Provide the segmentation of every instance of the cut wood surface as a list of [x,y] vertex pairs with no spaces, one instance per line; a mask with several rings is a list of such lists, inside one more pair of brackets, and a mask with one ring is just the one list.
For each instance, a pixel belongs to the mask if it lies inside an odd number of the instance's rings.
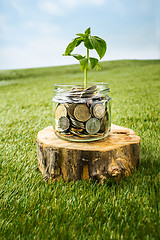
[[115,177],[118,179],[123,176],[127,176],[138,166],[140,159],[140,137],[135,134],[133,130],[112,124],[111,132],[110,132],[109,136],[101,140],[93,142],[83,142],[85,143],[72,142],[60,139],[55,134],[52,126],[47,127],[38,133],[37,140],[37,148],[38,164],[39,168],[42,173],[44,180],[46,180],[49,178],[56,179],[60,179],[61,177],[65,180],[69,181],[83,179],[87,179],[91,178],[99,180],[103,182],[107,178],[111,177]]

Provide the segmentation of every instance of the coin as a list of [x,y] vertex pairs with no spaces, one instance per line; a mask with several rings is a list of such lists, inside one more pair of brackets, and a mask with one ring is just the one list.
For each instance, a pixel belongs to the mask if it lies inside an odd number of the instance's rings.
[[97,86],[95,85],[93,85],[86,88],[87,91],[92,91],[92,92],[96,90]]
[[70,118],[72,125],[78,128],[80,128],[84,129],[85,128],[84,123],[78,121],[74,119]]
[[92,112],[94,116],[95,117],[99,119],[102,119],[100,118],[104,117],[105,113],[105,105],[104,104],[99,102],[100,103],[97,103],[93,104],[91,108],[92,108]]
[[74,110],[74,116],[77,120],[82,122],[86,122],[91,116],[89,109],[86,104],[77,104],[77,105]]
[[69,129],[73,132],[74,130],[74,132],[78,132],[78,133],[83,131],[85,129],[80,128],[76,128],[72,127]]
[[59,120],[59,118],[62,118],[60,117],[65,116],[66,118],[67,114],[67,110],[65,106],[63,105],[65,104],[59,104],[56,109],[55,112],[55,119]]
[[82,139],[87,139],[91,137],[87,134],[85,132],[84,134],[79,132],[72,131],[73,135],[74,133],[74,138],[75,136],[78,140],[78,138],[80,139],[84,138]]
[[94,85],[92,86],[87,87],[83,92],[82,91],[81,98],[88,98],[92,96],[95,92],[96,90],[96,86]]
[[70,123],[68,118],[64,116],[60,117],[58,121],[58,125],[59,129],[63,130],[61,131],[65,131],[70,127]]
[[83,133],[75,131],[74,131],[72,128],[71,133],[73,133],[74,136],[77,136],[81,138],[85,138],[86,137],[86,133],[85,136]]
[[74,116],[74,110],[77,105],[76,103],[70,103],[72,104],[68,104],[67,108],[68,114],[70,118],[75,119]]
[[93,118],[89,119],[86,123],[86,130],[89,134],[93,134],[97,133],[100,129],[101,125],[100,120],[96,118]]
[[64,131],[59,133],[62,134],[64,136],[68,136],[72,135],[72,136],[74,135],[69,132],[66,132]]
[[75,88],[74,88],[70,91],[69,92],[68,97],[71,98],[80,97],[84,89],[85,88],[79,87]]

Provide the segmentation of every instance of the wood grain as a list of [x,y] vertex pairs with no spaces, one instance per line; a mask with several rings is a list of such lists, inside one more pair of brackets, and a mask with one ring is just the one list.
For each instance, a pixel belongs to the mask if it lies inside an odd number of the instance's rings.
[[138,165],[140,161],[140,137],[135,134],[133,130],[116,125],[112,125],[111,131],[108,137],[102,140],[91,142],[80,143],[76,142],[71,142],[58,138],[55,134],[52,126],[47,127],[38,133],[37,140],[37,148],[38,164],[39,168],[42,173],[44,180],[46,180],[49,178],[56,179],[60,179],[62,176],[64,180],[68,181],[93,178],[103,182],[106,178],[115,177],[119,179],[123,176],[128,176]]

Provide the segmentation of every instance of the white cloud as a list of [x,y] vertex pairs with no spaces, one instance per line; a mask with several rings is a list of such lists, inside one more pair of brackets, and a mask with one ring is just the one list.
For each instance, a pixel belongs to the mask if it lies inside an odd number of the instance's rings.
[[[7,69],[30,68],[37,67],[54,66],[60,65],[75,64],[79,62],[71,57],[66,57],[62,56],[68,42],[67,42],[62,39],[52,37],[48,38],[36,38],[24,46],[12,46],[0,47],[0,53],[1,51],[0,60],[0,69]],[[120,48],[116,44],[110,43],[106,54],[102,61],[108,60],[125,59],[154,59],[159,58],[156,45],[152,45],[149,47],[143,46],[145,47],[138,47],[131,49],[126,43],[125,47]],[[92,51],[91,55],[97,57],[97,53],[93,52]],[[82,49],[77,49],[80,50]]]
[[65,11],[64,12],[64,8],[62,8],[60,2],[58,1],[44,0],[40,2],[39,7],[42,10],[50,14],[55,16],[59,16],[64,15]]
[[42,0],[39,5],[39,8],[44,11],[45,11],[50,14],[56,16],[61,16],[67,14],[68,11],[71,10],[75,9],[82,6],[84,7],[87,6],[102,6],[107,0],[72,0],[52,0],[54,1],[48,0]]
[[105,3],[109,1],[107,0],[90,0],[90,3],[96,6],[97,4],[97,6],[101,6]]
[[85,0],[61,0],[59,1],[62,6],[64,5],[65,7],[69,9],[73,9],[81,6],[92,6],[90,5],[97,6],[101,6],[107,1],[103,0],[87,0],[89,1]]
[[[36,9],[34,9],[34,14],[32,15],[29,10],[33,10],[31,5],[25,0],[9,0],[12,4],[12,11],[14,8],[14,15],[16,10],[20,15],[20,22],[11,22],[13,19],[13,14],[11,17],[5,13],[0,14],[0,40],[2,40],[3,45],[0,46],[0,69],[7,69],[37,67],[63,65],[74,63],[79,63],[71,57],[63,57],[62,55],[72,36],[67,35],[63,36],[63,22],[59,25],[52,21],[44,14],[45,18],[42,16],[44,12],[53,16],[65,16],[65,14],[69,14],[72,10],[77,9],[93,6],[97,7],[101,6],[110,0],[55,0],[36,0],[35,3]],[[156,45],[151,36],[149,41],[148,28],[139,29],[142,32],[137,32],[132,41],[132,36],[126,38],[130,34],[120,36],[116,34],[112,33],[112,37],[108,43],[109,48],[103,60],[123,59],[127,58],[134,59],[159,58],[158,53],[158,44]],[[117,12],[120,11],[122,15],[129,14],[124,3],[120,4],[120,0],[112,1]],[[79,46],[76,52],[81,52],[82,55],[86,54],[83,46]],[[93,51],[90,55],[97,57],[97,54]],[[150,42],[152,46],[147,46],[148,42]],[[148,6],[144,11],[148,12]],[[114,5],[116,1],[118,5]],[[23,28],[23,32],[19,31]],[[107,35],[105,39],[108,39]]]
[[64,40],[52,37],[53,38],[37,38],[28,43],[27,45],[23,46],[10,46],[0,47],[0,53],[1,51],[0,60],[0,69],[8,69],[27,68],[38,67],[49,66],[64,65],[74,63],[77,61],[69,57],[66,57],[62,56],[63,52],[64,51],[66,46],[66,42]]
[[153,45],[148,48],[144,46],[144,47],[137,46],[137,47],[132,49],[129,45],[126,45],[124,49],[124,47],[122,48],[116,47],[118,46],[114,44],[110,44],[110,47],[109,47],[107,52],[104,58],[103,57],[104,62],[106,60],[110,60],[127,59],[159,59],[158,53],[157,51],[157,47],[154,45]]

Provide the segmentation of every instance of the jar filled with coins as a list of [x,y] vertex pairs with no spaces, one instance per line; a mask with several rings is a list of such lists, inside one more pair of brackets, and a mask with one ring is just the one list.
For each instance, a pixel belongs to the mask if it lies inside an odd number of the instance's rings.
[[109,134],[111,127],[111,99],[108,94],[109,90],[110,90],[107,83],[94,83],[87,86],[85,89],[83,85],[65,85],[55,84],[54,87],[55,95],[52,100],[53,102],[53,127],[56,135],[61,138],[66,140],[73,141],[82,142],[93,141],[105,138]]

